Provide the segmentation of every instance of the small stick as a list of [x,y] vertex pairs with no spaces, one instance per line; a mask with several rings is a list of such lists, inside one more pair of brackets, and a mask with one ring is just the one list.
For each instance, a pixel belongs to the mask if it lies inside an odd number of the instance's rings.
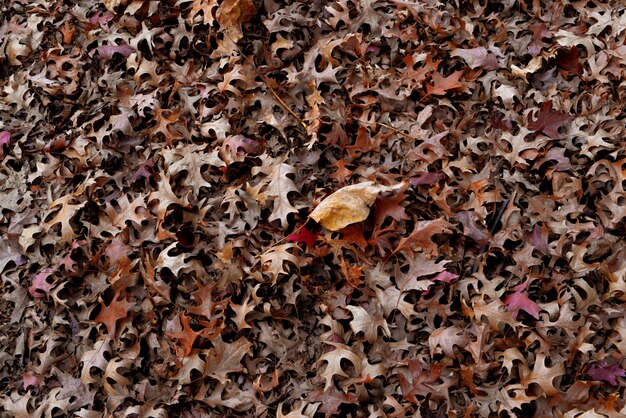
[[240,54],[257,72],[270,91],[277,100],[283,109],[287,111],[291,115],[307,130],[308,126],[294,111],[290,109],[277,93],[271,86],[266,76],[260,72],[250,57],[246,56],[241,50],[237,44],[230,36],[227,32],[224,32],[224,35],[228,37],[238,50]]
[[[492,224],[490,230],[490,234],[493,235],[496,227],[502,216],[504,211],[508,205],[511,197],[507,197],[504,201],[499,210],[496,216],[492,221]],[[487,250],[490,244],[485,244],[480,250],[476,257],[472,270],[472,274],[476,273],[478,269],[479,265],[479,259]]]
[[393,131],[398,134],[415,141],[419,141],[419,139],[392,126],[382,122],[376,122],[376,124],[380,125],[389,129]]

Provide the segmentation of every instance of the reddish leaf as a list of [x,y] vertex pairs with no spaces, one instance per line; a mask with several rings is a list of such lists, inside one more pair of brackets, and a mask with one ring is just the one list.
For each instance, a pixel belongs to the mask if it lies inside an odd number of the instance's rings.
[[319,233],[313,233],[309,231],[306,227],[301,227],[298,231],[291,234],[287,236],[287,241],[300,243],[303,242],[309,247],[313,246],[317,240]]
[[108,22],[114,19],[114,15],[112,13],[108,12],[102,13],[104,12],[98,11],[91,17],[89,21],[94,27],[106,25]]
[[553,139],[557,139],[561,136],[558,131],[562,126],[573,119],[573,117],[566,113],[552,110],[552,101],[543,102],[541,109],[536,114],[537,119],[533,121],[530,114],[528,116],[528,122],[529,120],[528,128],[535,131],[543,133]]
[[5,154],[5,148],[6,146],[7,151],[11,143],[11,133],[8,131],[1,131],[0,134],[0,160],[4,158]]
[[132,46],[125,44],[121,45],[104,45],[97,48],[96,50],[100,58],[107,60],[111,60],[116,53],[124,57],[127,57],[136,50]]
[[525,311],[536,319],[539,319],[539,315],[540,309],[538,305],[529,298],[526,292],[523,292],[515,288],[515,292],[505,297],[504,302],[507,306],[507,310],[511,312],[514,319],[516,319],[520,309]]
[[596,381],[603,381],[608,383],[614,386],[618,385],[617,377],[626,377],[626,371],[618,364],[614,364],[610,366],[607,366],[606,362],[603,361],[596,365],[591,366],[587,373]]
[[582,71],[582,64],[579,60],[579,52],[577,46],[573,46],[570,48],[560,48],[555,59],[557,67],[567,73],[573,73],[581,75]]
[[433,84],[426,86],[427,90],[430,95],[444,95],[450,90],[458,88],[462,88],[464,86],[458,81],[463,73],[464,72],[460,70],[453,73],[447,77],[443,77],[439,72],[433,72],[432,77]]
[[332,166],[337,168],[337,170],[329,175],[329,178],[334,179],[341,183],[345,182],[349,178],[353,171],[347,168],[347,162],[342,159],[335,162]]
[[226,0],[221,3],[216,16],[218,21],[222,27],[226,27],[248,22],[256,15],[256,8],[254,4],[251,0]]
[[182,328],[180,331],[169,331],[165,333],[168,337],[176,340],[178,344],[175,348],[178,357],[186,357],[191,353],[194,342],[201,333],[193,330],[190,326],[190,316],[183,314],[180,317],[180,324]]
[[405,208],[399,204],[408,196],[403,193],[398,193],[398,194],[387,197],[378,198],[376,202],[375,223],[376,228],[380,228],[388,216],[398,221],[403,220],[408,220],[409,218],[405,212]]
[[150,180],[153,174],[152,174],[154,167],[154,162],[152,159],[148,159],[144,164],[141,164],[137,170],[130,179],[130,183],[134,183],[140,178],[144,178]]
[[356,244],[358,246],[364,251],[367,247],[368,243],[364,236],[363,226],[360,224],[354,224],[346,227],[341,230],[344,240],[352,244]]
[[447,271],[443,271],[431,279],[435,281],[440,281],[446,283],[450,283],[453,281],[458,279],[459,277],[457,274],[451,273]]
[[434,173],[424,172],[426,173],[421,173],[414,177],[410,179],[410,184],[412,187],[416,187],[420,185],[432,185],[445,178],[445,174],[441,173]]
[[41,383],[40,378],[30,371],[28,371],[22,374],[23,381],[22,386],[24,390],[28,390],[31,387],[35,388],[39,388]]
[[478,214],[474,211],[463,211],[458,213],[458,218],[463,226],[463,234],[475,240],[479,245],[485,245],[488,241],[491,235],[487,229],[480,223]]
[[539,54],[543,48],[550,46],[544,43],[543,38],[548,39],[552,38],[552,34],[544,23],[535,23],[537,24],[532,24],[528,27],[533,33],[531,42],[528,46],[528,51],[531,55],[535,56]]
[[48,294],[55,284],[47,281],[47,279],[53,272],[54,274],[54,269],[48,268],[37,273],[31,285],[28,290],[31,295],[36,298],[42,298]]
[[110,304],[107,306],[101,303],[101,309],[98,315],[96,316],[95,321],[99,323],[104,323],[108,331],[109,337],[115,337],[117,329],[117,321],[126,318],[128,314],[128,310],[133,304],[127,301],[125,295],[120,298],[121,292],[119,289],[115,294]]
[[432,241],[432,237],[437,234],[452,233],[452,225],[443,218],[433,220],[421,221],[416,222],[413,232],[407,237],[401,239],[392,254],[396,254],[403,251],[408,252],[414,251],[414,248],[419,248],[429,254],[438,254],[438,246]]
[[319,412],[326,414],[329,416],[334,416],[338,413],[339,407],[343,404],[358,404],[358,397],[351,393],[345,393],[338,390],[333,386],[332,386],[325,391],[318,389],[310,393],[310,401],[322,402]]

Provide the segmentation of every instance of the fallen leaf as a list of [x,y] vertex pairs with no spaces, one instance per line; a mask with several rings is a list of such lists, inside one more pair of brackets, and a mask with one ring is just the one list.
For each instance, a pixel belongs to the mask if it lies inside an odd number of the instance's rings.
[[505,297],[504,302],[507,306],[507,310],[511,312],[515,320],[520,309],[525,311],[536,319],[540,319],[539,315],[540,309],[538,305],[528,297],[527,293],[519,290]]
[[326,228],[332,231],[336,231],[354,223],[360,222],[366,219],[369,215],[371,205],[375,202],[376,198],[380,192],[391,191],[399,189],[403,185],[397,185],[392,187],[376,185],[372,182],[367,182],[344,187],[333,193],[321,202],[309,216]]
[[617,377],[626,377],[626,371],[619,364],[615,364],[608,366],[606,362],[603,361],[599,363],[592,365],[587,372],[594,380],[606,382],[616,387],[618,384]]
[[104,323],[108,331],[108,335],[112,338],[116,336],[117,326],[117,321],[124,319],[128,316],[128,309],[134,305],[132,303],[127,301],[125,295],[119,289],[114,295],[113,299],[108,306],[101,302],[101,310],[94,320],[99,323]]
[[135,51],[133,47],[126,44],[120,45],[106,45],[98,47],[96,51],[99,57],[106,60],[111,60],[115,54],[119,54],[123,57],[127,57]]
[[427,92],[431,95],[446,95],[449,90],[451,90],[463,87],[463,84],[458,81],[463,73],[464,72],[460,70],[451,74],[447,77],[443,77],[438,71],[433,72],[432,77],[433,84],[426,84]]
[[8,131],[1,131],[0,134],[0,160],[2,160],[8,151],[11,144],[11,133]]
[[582,74],[583,66],[579,59],[580,54],[576,46],[572,46],[569,48],[560,48],[555,59],[558,68],[566,74],[572,73],[574,74],[581,75]]
[[225,27],[236,25],[250,21],[256,14],[256,8],[252,0],[224,0],[219,6],[216,17],[220,26]]
[[47,278],[54,273],[55,269],[47,268],[37,273],[31,285],[28,290],[31,295],[36,298],[41,298],[46,296],[55,285],[55,282],[48,282]]
[[291,234],[287,236],[287,241],[294,242],[298,242],[298,243],[302,242],[306,244],[306,246],[310,248],[313,247],[320,233],[312,233],[304,226],[298,229],[298,231]]
[[528,128],[535,131],[543,133],[553,139],[559,139],[561,135],[558,130],[564,125],[572,120],[572,116],[564,112],[552,110],[552,102],[548,101],[543,103],[540,109],[536,114],[536,119],[532,121],[530,113],[528,116]]
[[450,52],[450,57],[460,57],[464,59],[468,66],[472,69],[477,68],[483,66],[488,55],[487,49],[483,47],[476,47],[478,48],[464,49],[456,49]]

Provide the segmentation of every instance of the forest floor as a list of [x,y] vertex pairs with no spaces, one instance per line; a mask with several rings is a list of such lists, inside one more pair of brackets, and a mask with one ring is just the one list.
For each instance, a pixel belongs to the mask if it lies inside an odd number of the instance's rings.
[[87,0],[7,0],[0,5],[0,349],[0,417],[224,417],[626,417],[626,317],[626,140],[626,7],[620,1],[463,1]]

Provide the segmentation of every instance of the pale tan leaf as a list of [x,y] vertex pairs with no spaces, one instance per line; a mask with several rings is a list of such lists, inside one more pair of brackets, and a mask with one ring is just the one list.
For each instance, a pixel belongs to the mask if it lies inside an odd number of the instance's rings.
[[364,220],[368,217],[371,205],[375,202],[377,196],[381,192],[396,190],[401,188],[402,184],[393,187],[376,185],[372,182],[366,182],[358,184],[344,187],[333,193],[321,202],[309,216],[326,228],[332,231],[336,231],[354,223],[360,222]]
[[363,332],[364,335],[367,341],[371,343],[376,343],[378,336],[378,329],[381,328],[385,336],[390,337],[390,331],[387,322],[382,315],[381,310],[378,304],[375,304],[375,310],[374,314],[371,314],[363,308],[359,306],[347,306],[347,308],[352,314],[353,318],[350,322],[351,329],[356,333]]
[[324,391],[328,390],[333,385],[333,377],[336,375],[343,377],[348,377],[348,373],[345,373],[341,365],[341,361],[344,359],[352,363],[357,374],[361,375],[361,358],[353,352],[350,349],[347,345],[333,342],[326,342],[336,348],[332,351],[328,352],[320,357],[317,363],[326,362],[327,364],[325,370],[320,375],[326,380]]

